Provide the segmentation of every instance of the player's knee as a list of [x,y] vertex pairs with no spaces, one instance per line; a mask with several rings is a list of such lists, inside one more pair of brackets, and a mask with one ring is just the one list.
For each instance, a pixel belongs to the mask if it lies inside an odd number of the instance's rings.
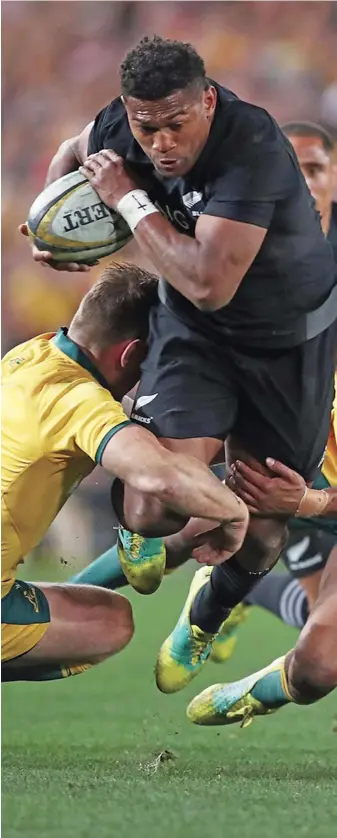
[[337,686],[337,660],[333,652],[335,644],[334,632],[330,626],[315,625],[308,631],[302,634],[293,653],[291,665],[291,683],[297,694],[299,702],[310,703],[315,701],[327,694]]
[[131,640],[134,633],[134,626],[132,606],[128,600],[122,595],[118,595],[118,606],[114,603],[110,616],[111,626],[111,631],[115,631],[114,649],[115,649],[117,641],[120,652]]
[[170,510],[166,509],[153,498],[144,501],[144,503],[138,504],[125,515],[125,526],[131,531],[139,534],[146,538],[155,538],[168,536],[176,533],[183,529],[188,520]]
[[101,633],[102,645],[100,659],[101,661],[108,657],[121,651],[125,648],[133,637],[134,629],[133,614],[131,604],[124,596],[109,591],[105,591],[106,596],[105,599]]
[[288,532],[287,527],[284,523],[273,519],[251,518],[249,526],[243,546],[240,552],[244,552],[248,559],[252,570],[262,570],[272,567],[278,559],[286,544]]
[[142,494],[129,486],[124,486],[121,481],[115,479],[111,492],[111,499],[113,507],[119,521],[124,527],[145,537],[163,537],[180,531],[185,525],[188,519],[181,516],[168,509],[154,496]]

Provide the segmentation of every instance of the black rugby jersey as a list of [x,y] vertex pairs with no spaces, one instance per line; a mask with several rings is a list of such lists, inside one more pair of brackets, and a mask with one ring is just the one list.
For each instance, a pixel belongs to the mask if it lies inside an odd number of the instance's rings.
[[330,223],[329,230],[327,235],[327,239],[333,251],[334,259],[337,265],[337,203],[333,201],[332,206],[332,210]]
[[207,142],[195,165],[185,177],[165,178],[159,174],[132,135],[121,98],[117,98],[97,115],[89,138],[88,153],[92,154],[103,148],[111,148],[126,160],[137,181],[137,175],[145,185],[151,199],[178,231],[193,237],[197,219],[202,213],[253,224],[268,229],[263,244],[230,303],[214,312],[202,312],[163,279],[161,297],[178,318],[214,340],[226,340],[245,345],[275,348],[296,345],[304,340],[306,316],[324,303],[337,281],[336,267],[331,250],[324,237],[314,203],[300,170],[293,147],[268,112],[261,108],[241,100],[230,91],[214,82],[218,96],[215,115]]

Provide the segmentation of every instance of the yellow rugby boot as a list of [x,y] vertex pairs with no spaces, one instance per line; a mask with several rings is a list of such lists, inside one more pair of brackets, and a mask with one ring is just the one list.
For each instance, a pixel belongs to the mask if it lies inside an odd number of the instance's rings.
[[157,686],[159,690],[165,693],[172,693],[182,689],[196,676],[209,656],[215,635],[206,633],[190,623],[190,615],[193,602],[198,591],[208,582],[212,569],[211,567],[206,566],[195,572],[186,602],[177,624],[170,636],[165,640],[158,654],[155,673]]
[[150,594],[155,592],[160,585],[164,574],[166,562],[166,552],[163,540],[162,538],[146,538],[135,533],[129,531],[120,526],[118,532],[117,551],[122,570],[129,583],[138,593],[145,594]]
[[248,727],[255,716],[270,714],[293,700],[289,692],[284,665],[286,656],[282,656],[263,669],[249,676],[238,681],[226,684],[215,684],[203,691],[192,700],[187,709],[187,715],[190,721],[199,725],[227,725],[235,723],[239,723],[242,728]]
[[233,608],[229,616],[223,623],[217,636],[213,642],[210,658],[213,662],[220,663],[226,662],[232,655],[237,643],[237,630],[247,619],[251,606],[241,603]]

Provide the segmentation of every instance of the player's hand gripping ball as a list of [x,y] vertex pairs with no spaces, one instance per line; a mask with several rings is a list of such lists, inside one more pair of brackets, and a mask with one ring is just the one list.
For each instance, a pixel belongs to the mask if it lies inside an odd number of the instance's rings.
[[[35,200],[29,212],[27,224],[20,227],[22,233],[31,237],[36,248],[48,258],[62,267],[62,263],[73,263],[90,265],[102,257],[113,254],[122,248],[132,237],[130,229],[120,214],[105,205],[83,173],[77,171],[68,174],[49,185]],[[34,253],[35,261],[42,261],[37,258]]]

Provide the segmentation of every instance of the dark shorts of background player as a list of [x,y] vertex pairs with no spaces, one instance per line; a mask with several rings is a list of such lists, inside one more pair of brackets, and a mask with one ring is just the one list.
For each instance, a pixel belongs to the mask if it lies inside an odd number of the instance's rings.
[[282,555],[282,559],[285,565],[292,576],[299,579],[305,577],[311,576],[317,572],[323,570],[326,565],[331,552],[337,543],[336,535],[320,529],[315,528],[312,523],[300,530],[296,529],[291,529],[285,551]]
[[313,480],[321,463],[328,435],[333,394],[333,380],[337,346],[337,322],[320,335],[305,343],[290,349],[265,351],[235,346],[224,339],[219,343],[191,329],[160,303],[151,313],[149,352],[143,365],[141,380],[132,415],[133,420],[148,428],[157,436],[178,439],[202,437],[209,437],[225,440],[232,431],[248,452],[263,461],[268,456],[276,458],[303,475],[306,480]]
[[[337,520],[320,518],[304,519],[293,519],[289,524],[289,536],[286,548],[282,556],[282,560],[293,577],[300,578],[310,576],[323,569],[326,565],[332,550],[337,544]],[[329,488],[329,484],[324,475],[320,474],[313,484],[316,489]]]

